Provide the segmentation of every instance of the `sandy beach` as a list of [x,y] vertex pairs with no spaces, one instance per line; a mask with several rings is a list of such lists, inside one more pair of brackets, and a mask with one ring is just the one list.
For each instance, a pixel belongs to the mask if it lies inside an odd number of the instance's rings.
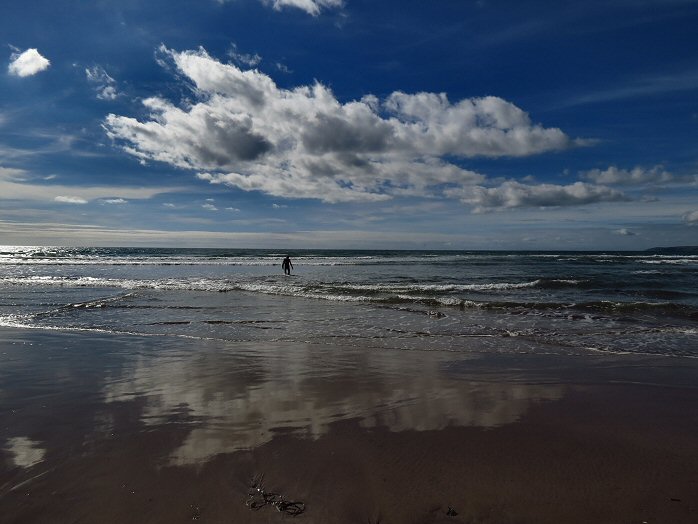
[[[3,328],[0,334],[0,438],[2,442],[0,477],[0,522],[207,522],[410,523],[435,522],[540,523],[581,522],[694,523],[698,515],[698,368],[695,359],[648,357],[569,357],[537,355],[468,355],[445,352],[394,351],[317,345],[271,343],[241,344],[162,337],[119,336],[95,333],[63,333]],[[246,504],[254,478],[267,491],[304,504],[304,512],[294,517],[267,505],[252,511]]]

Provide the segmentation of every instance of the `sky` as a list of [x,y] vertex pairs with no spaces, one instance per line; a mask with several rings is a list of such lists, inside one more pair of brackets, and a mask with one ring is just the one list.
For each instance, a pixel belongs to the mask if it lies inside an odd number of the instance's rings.
[[640,250],[658,246],[698,244],[698,0],[591,0],[585,1],[423,0],[25,0],[0,6],[0,150],[0,245],[159,246],[248,248]]

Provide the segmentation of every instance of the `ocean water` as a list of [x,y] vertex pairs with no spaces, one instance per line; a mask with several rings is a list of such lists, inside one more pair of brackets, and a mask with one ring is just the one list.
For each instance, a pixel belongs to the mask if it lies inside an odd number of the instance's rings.
[[698,357],[698,254],[663,254],[646,252],[498,252],[298,250],[290,253],[294,266],[293,275],[285,277],[280,266],[285,252],[267,250],[28,247],[0,246],[0,326],[37,328],[42,330],[87,331],[241,342],[287,342],[425,351],[484,352],[542,354],[640,354]]

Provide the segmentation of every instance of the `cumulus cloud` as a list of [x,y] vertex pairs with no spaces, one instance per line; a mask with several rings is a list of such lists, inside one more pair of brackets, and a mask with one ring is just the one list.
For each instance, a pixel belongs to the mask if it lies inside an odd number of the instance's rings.
[[686,213],[683,215],[683,219],[687,224],[692,225],[698,225],[698,210],[694,210]]
[[80,197],[74,196],[55,196],[54,201],[63,203],[76,204],[86,204],[89,202],[85,199]]
[[579,182],[567,185],[547,184],[525,184],[515,181],[509,180],[496,187],[475,186],[464,188],[449,189],[446,193],[450,196],[456,197],[467,204],[475,206],[475,211],[480,212],[498,209],[504,209],[528,207],[557,207],[582,205],[603,202],[616,202],[629,200],[623,193],[611,188]]
[[44,57],[34,48],[30,48],[21,53],[17,52],[11,55],[11,61],[8,67],[8,72],[12,75],[23,77],[32,76],[47,69],[50,65],[50,61]]
[[118,94],[116,88],[116,81],[100,66],[93,66],[95,67],[85,69],[86,76],[88,81],[93,84],[97,92],[97,98],[104,100],[113,100],[117,98]]
[[661,183],[668,182],[673,176],[664,170],[662,166],[655,166],[649,169],[638,166],[630,170],[622,169],[612,166],[604,170],[595,169],[582,173],[582,177],[596,183],[618,185],[638,185],[652,183]]
[[679,176],[666,171],[662,165],[657,165],[650,168],[638,166],[632,169],[623,169],[615,166],[611,166],[605,170],[595,169],[581,173],[582,178],[598,184],[633,186],[642,186],[666,184],[694,183],[698,183],[698,176],[694,175]]
[[207,203],[200,206],[204,209],[211,211],[218,211],[218,209],[215,205],[210,203]]
[[291,7],[300,9],[313,16],[318,16],[323,9],[341,8],[344,4],[344,0],[261,0],[266,5],[270,5],[276,10],[280,10],[286,7]]
[[176,52],[163,47],[161,52],[172,61],[179,72],[193,83],[198,99],[182,108],[160,97],[146,98],[143,103],[150,112],[150,118],[142,122],[128,116],[108,115],[103,123],[108,135],[128,153],[142,160],[154,160],[198,172],[199,179],[281,197],[314,198],[328,202],[385,200],[395,195],[422,195],[439,193],[446,187],[478,184],[484,182],[484,176],[453,163],[452,158],[524,156],[569,148],[577,143],[560,130],[533,123],[528,114],[513,104],[497,97],[474,98],[451,102],[445,94],[396,92],[382,100],[372,95],[344,103],[338,100],[329,88],[319,83],[288,89],[281,88],[267,75],[255,70],[245,70],[215,60],[203,50]]
[[115,205],[119,205],[128,203],[128,201],[122,198],[114,198],[112,199],[104,199],[103,198],[102,203],[106,204]]

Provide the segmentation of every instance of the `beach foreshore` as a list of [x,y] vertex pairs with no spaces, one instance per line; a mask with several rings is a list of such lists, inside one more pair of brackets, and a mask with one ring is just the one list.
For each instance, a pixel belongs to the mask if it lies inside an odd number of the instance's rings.
[[[1,328],[0,343],[0,523],[100,522],[105,523],[244,522],[369,523],[693,523],[698,519],[698,359],[621,355],[482,354],[460,351],[413,351],[367,348],[358,340],[344,340],[341,345],[306,344],[295,342],[238,342],[162,336],[137,336],[89,331],[80,332]],[[259,491],[251,490],[259,507],[251,510],[249,493],[255,482],[258,487],[298,503],[303,512],[295,516],[260,503]]]

